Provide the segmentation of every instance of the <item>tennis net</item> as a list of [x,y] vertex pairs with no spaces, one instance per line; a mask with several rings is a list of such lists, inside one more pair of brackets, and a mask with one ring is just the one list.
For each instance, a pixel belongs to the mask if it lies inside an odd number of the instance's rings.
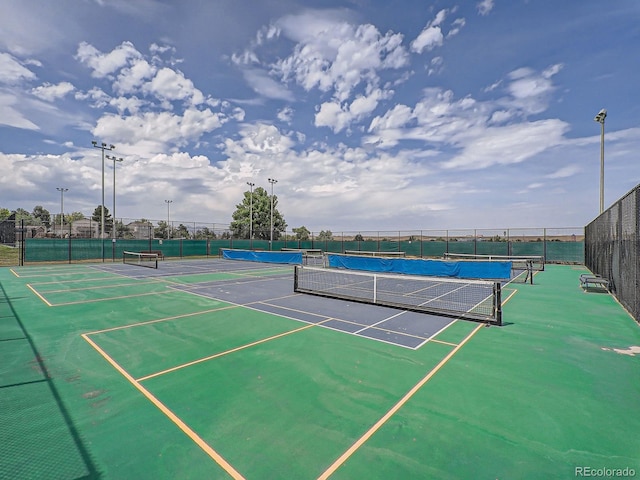
[[154,253],[143,253],[137,252],[123,251],[123,263],[128,264],[145,267],[158,269],[158,254]]
[[511,282],[520,283],[534,283],[534,272],[539,271],[544,271],[545,263],[544,256],[522,256],[500,255],[467,254],[457,253],[448,253],[444,253],[444,258],[448,260],[459,261],[498,261],[502,262],[506,261],[511,262],[512,277]]
[[498,325],[502,325],[501,292],[500,282],[490,281],[404,275],[381,274],[361,271],[350,271],[295,265],[294,290],[296,292],[355,301],[476,321],[486,322]]

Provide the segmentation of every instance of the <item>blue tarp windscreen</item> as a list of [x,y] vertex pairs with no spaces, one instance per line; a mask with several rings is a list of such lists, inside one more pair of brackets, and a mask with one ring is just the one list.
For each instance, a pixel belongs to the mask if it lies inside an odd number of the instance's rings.
[[250,261],[268,263],[291,264],[302,264],[303,257],[302,252],[281,252],[259,251],[222,249],[222,255],[225,259]]
[[327,254],[329,267],[357,270],[415,275],[494,280],[511,278],[512,263],[507,261],[448,261],[421,259],[407,259],[338,255]]

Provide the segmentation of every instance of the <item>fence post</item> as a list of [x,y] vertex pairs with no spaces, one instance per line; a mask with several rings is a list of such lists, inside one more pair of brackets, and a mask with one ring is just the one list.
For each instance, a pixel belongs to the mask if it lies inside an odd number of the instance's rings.
[[69,233],[68,242],[68,263],[71,264],[72,260],[72,241],[71,236]]
[[20,235],[21,240],[20,242],[21,246],[20,259],[20,266],[24,266],[25,261],[26,257],[26,253],[25,249],[26,245],[25,234],[24,219],[21,220]]

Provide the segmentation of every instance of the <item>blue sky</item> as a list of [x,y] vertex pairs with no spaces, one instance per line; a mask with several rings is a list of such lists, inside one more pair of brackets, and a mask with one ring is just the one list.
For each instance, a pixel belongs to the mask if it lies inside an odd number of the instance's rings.
[[[165,219],[170,198],[172,220],[227,224],[249,181],[270,190],[268,178],[278,179],[274,189],[289,229],[304,225],[312,231],[546,227],[583,226],[599,211],[600,127],[593,117],[605,107],[605,206],[609,205],[640,182],[640,4],[637,0],[561,2],[551,0],[414,1],[190,0],[183,1],[127,0],[3,0],[0,12],[0,207],[32,209],[41,204],[52,213],[60,212],[59,187],[66,187],[65,210],[91,214],[102,199],[101,151],[92,147],[91,140],[117,145],[112,153],[125,160],[116,169],[116,217]],[[105,204],[111,210],[113,162],[106,161]]]

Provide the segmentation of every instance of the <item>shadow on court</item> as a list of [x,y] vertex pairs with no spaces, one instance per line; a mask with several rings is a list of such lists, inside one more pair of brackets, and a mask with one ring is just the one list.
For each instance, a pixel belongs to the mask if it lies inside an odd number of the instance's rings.
[[34,341],[17,314],[2,284],[0,284],[0,317],[3,321],[0,335],[0,409],[2,413],[0,417],[0,479],[50,478],[54,464],[56,478],[75,479],[97,479],[101,477],[92,460],[53,381],[45,360],[38,350]]

